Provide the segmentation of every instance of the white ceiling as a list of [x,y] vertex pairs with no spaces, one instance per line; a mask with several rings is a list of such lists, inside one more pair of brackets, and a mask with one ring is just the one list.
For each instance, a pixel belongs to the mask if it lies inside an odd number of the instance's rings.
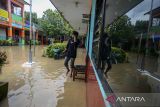
[[[90,0],[50,0],[54,6],[58,9],[58,11],[62,12],[62,14],[66,20],[70,23],[70,25],[82,35],[86,33],[87,29],[87,24],[83,23],[82,22],[82,14],[88,14],[90,13],[89,2]],[[144,0],[107,0],[106,17],[106,26],[110,24],[117,19],[117,17],[122,15],[126,13],[131,9]],[[78,1],[79,3],[77,7],[75,3],[75,2]]]
[[[72,27],[82,35],[86,33],[87,29],[87,25],[86,23],[82,23],[82,18],[83,18],[82,14],[88,14],[90,13],[89,4],[88,0],[50,0],[54,6],[58,9],[58,11],[62,12],[62,14],[67,21],[69,22]],[[74,2],[78,1],[78,5],[76,7],[76,3]]]

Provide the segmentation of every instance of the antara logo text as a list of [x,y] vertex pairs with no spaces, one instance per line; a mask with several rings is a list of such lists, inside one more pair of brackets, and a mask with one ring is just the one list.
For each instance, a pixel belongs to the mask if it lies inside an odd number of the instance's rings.
[[116,102],[118,101],[123,102],[145,102],[145,101],[144,97],[117,97]]
[[120,102],[146,102],[145,98],[143,97],[127,97],[129,96],[125,97],[115,97],[115,95],[109,95],[106,100],[113,104],[114,104],[119,101]]

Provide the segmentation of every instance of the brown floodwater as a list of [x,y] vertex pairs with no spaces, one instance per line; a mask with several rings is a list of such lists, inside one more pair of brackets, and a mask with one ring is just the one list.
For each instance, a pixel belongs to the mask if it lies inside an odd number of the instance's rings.
[[43,46],[36,46],[35,57],[33,53],[33,60],[35,63],[31,66],[33,67],[27,67],[22,64],[26,63],[28,60],[28,46],[15,46],[11,47],[0,47],[0,50],[5,51],[7,52],[8,60],[8,64],[7,64],[2,68],[2,72],[0,74],[0,81],[5,81],[9,82],[9,85],[8,98],[7,98],[1,102],[0,103],[0,107],[56,107],[57,103],[59,99],[63,99],[63,96],[60,95],[64,93],[64,84],[66,80],[66,74],[65,76],[66,71],[63,65],[63,60],[55,60],[52,58],[48,58],[42,57],[43,50]]
[[110,86],[111,86],[112,90],[116,93],[160,93],[160,73],[159,69],[160,65],[159,61],[160,59],[159,57],[150,57],[148,56],[146,57],[145,70],[147,70],[147,74],[146,72],[140,72],[136,69],[140,69],[141,57],[141,55],[137,62],[137,54],[129,53],[129,63],[118,64],[114,64],[112,70],[108,73],[109,77],[108,81]]
[[[55,106],[62,107],[66,105],[70,107],[75,107],[75,105],[78,107],[85,107],[86,103],[85,94],[85,84],[83,81],[79,82],[71,82],[67,82],[68,80],[66,76],[66,70],[63,65],[63,60],[55,60],[51,58],[42,57],[43,50],[43,46],[36,46],[35,57],[33,53],[33,61],[35,62],[31,67],[27,67],[23,65],[28,61],[28,46],[14,46],[12,47],[0,47],[0,49],[7,52],[8,59],[8,63],[2,68],[2,72],[0,74],[0,81],[9,81],[9,86],[8,97],[0,103],[0,107],[57,107]],[[108,82],[112,89],[116,93],[160,93],[160,81],[152,77],[153,76],[143,75],[136,70],[140,66],[136,64],[136,60],[137,56],[136,54],[129,53],[129,63],[118,64],[114,65],[112,69],[108,74],[109,77]],[[151,73],[158,76],[155,77],[159,79],[159,67],[155,69],[159,64],[159,58],[147,58],[146,66]],[[84,64],[85,60],[85,53],[83,50],[79,50],[76,61],[78,63]]]

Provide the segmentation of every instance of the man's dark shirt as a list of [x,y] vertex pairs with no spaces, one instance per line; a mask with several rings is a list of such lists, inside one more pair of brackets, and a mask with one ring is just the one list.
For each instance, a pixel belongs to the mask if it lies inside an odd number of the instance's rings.
[[74,41],[72,38],[70,39],[69,39],[68,43],[66,49],[67,47],[67,52],[66,56],[72,58],[76,58],[77,54],[78,40],[75,42]]

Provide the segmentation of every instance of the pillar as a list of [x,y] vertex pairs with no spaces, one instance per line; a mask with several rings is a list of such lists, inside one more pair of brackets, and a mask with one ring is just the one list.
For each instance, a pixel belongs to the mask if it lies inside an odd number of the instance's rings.
[[8,7],[7,5],[8,9],[9,21],[9,26],[7,30],[8,34],[8,39],[13,39],[12,28],[12,20],[11,7],[11,0],[8,0],[7,3]]
[[23,45],[25,45],[25,30],[23,29],[21,30],[20,31],[21,41],[19,42]]
[[25,31],[24,26],[25,26],[24,13],[24,5],[21,7],[22,11],[21,9],[22,17],[22,30],[20,31],[21,35],[21,44],[24,45],[25,45]]
[[8,27],[8,39],[13,39],[12,28],[13,27]]
[[[91,58],[92,54],[92,49],[93,41],[94,29],[95,21],[96,7],[96,0],[92,0],[92,8],[91,12],[90,25],[89,33],[87,41],[88,41],[87,47],[89,52],[89,55]],[[89,45],[89,46],[88,47],[88,45]]]

